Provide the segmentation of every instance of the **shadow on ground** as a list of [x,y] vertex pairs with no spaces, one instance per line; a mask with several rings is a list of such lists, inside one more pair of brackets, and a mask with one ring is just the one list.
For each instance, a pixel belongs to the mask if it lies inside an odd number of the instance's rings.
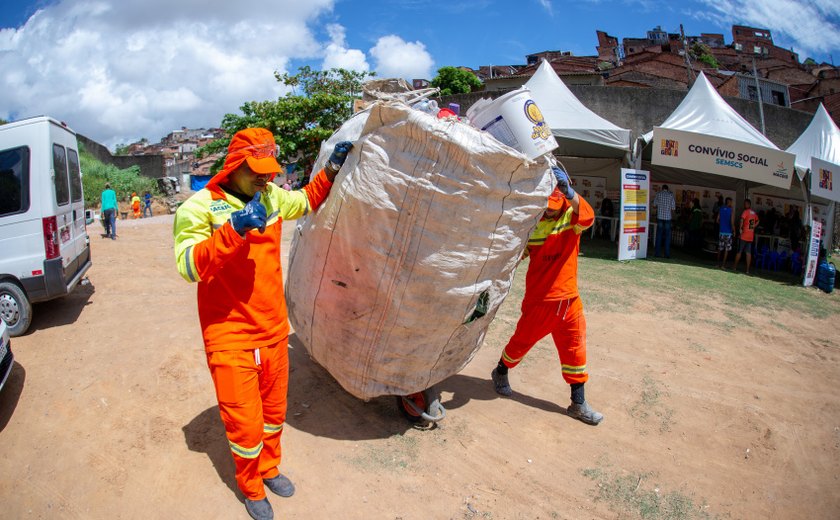
[[[286,421],[290,426],[313,435],[342,440],[384,439],[410,430],[415,426],[403,417],[398,407],[398,398],[394,396],[379,397],[366,402],[356,398],[344,390],[326,370],[311,359],[294,333],[290,338],[290,364],[289,407]],[[452,393],[452,397],[440,402],[448,411],[458,409],[475,399],[484,401],[504,398],[495,393],[489,375],[486,379],[460,374],[452,376],[434,387],[439,392]],[[565,413],[565,408],[556,403],[532,397],[515,391],[513,396],[509,398],[524,405],[549,412]],[[560,389],[558,396],[565,390]]]
[[[456,410],[466,405],[472,400],[487,401],[499,399],[509,399],[529,407],[552,413],[566,413],[566,408],[557,403],[533,397],[515,390],[511,397],[503,397],[496,393],[489,376],[485,379],[460,374],[456,374],[437,385],[438,389],[443,392],[450,392],[454,395],[449,399],[442,401],[443,406],[448,410]],[[558,385],[558,402],[564,402],[568,398],[568,387],[564,385]]]
[[0,394],[0,432],[2,432],[8,424],[16,409],[23,390],[26,377],[26,371],[22,365],[15,361],[12,366],[9,376]]
[[239,500],[244,502],[244,498],[238,488],[235,478],[235,467],[223,425],[220,416],[218,406],[213,406],[202,412],[182,428],[187,446],[192,451],[206,454],[212,463],[220,478],[235,495]]
[[77,321],[85,306],[91,303],[90,299],[95,291],[94,285],[87,280],[83,285],[81,281],[69,295],[49,301],[34,304],[32,308],[33,318],[26,335],[32,334],[34,331],[47,329],[71,324]]

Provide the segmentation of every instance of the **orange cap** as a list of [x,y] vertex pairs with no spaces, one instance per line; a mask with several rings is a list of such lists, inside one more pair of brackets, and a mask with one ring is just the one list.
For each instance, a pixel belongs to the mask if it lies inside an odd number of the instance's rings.
[[558,210],[562,208],[564,196],[560,192],[559,188],[555,188],[551,194],[548,199],[548,209],[553,210]]
[[236,133],[232,138],[228,147],[228,153],[222,168],[208,183],[206,188],[215,193],[215,197],[221,197],[221,191],[218,185],[226,183],[228,178],[242,163],[246,162],[252,171],[258,174],[278,174],[282,169],[276,159],[276,143],[273,135],[269,130],[262,128],[247,128]]
[[248,128],[235,133],[228,147],[228,154],[226,162],[244,158],[253,172],[260,174],[275,174],[281,171],[281,167],[276,159],[276,145],[273,134],[268,130],[261,128]]

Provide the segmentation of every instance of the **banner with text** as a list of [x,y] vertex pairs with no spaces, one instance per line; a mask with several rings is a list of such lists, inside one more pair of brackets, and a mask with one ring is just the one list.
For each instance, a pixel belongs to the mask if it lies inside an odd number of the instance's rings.
[[653,134],[652,164],[698,171],[757,182],[786,189],[790,188],[794,167],[794,155],[786,152],[740,141],[684,131],[655,127]]
[[834,178],[840,176],[840,166],[812,157],[811,160],[811,180],[810,184],[811,194],[816,196],[825,198],[833,201],[840,202],[840,186],[835,188],[833,182]]
[[813,285],[817,270],[821,236],[822,236],[822,225],[820,221],[812,220],[811,234],[806,265],[805,276],[802,284],[807,287]]
[[647,253],[649,226],[649,199],[650,177],[649,171],[622,168],[621,173],[620,228],[618,260],[625,260],[646,258]]

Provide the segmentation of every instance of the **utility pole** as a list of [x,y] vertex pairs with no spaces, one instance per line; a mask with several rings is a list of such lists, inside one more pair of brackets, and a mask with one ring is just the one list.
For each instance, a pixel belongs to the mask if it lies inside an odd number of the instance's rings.
[[694,82],[694,76],[693,71],[691,65],[689,54],[689,50],[687,46],[683,25],[680,23],[680,33],[683,46],[683,50],[684,58],[686,63],[687,71],[688,85],[690,89]]
[[753,55],[752,61],[753,69],[753,73],[756,89],[758,101],[761,129],[762,134],[766,135],[765,122],[763,108],[762,93],[760,87],[756,65],[755,58]]

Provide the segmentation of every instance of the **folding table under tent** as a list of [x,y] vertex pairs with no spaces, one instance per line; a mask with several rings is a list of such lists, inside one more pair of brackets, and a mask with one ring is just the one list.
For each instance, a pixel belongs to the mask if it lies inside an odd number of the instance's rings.
[[833,233],[836,202],[840,202],[840,184],[834,184],[834,180],[840,181],[840,130],[821,103],[809,126],[786,151],[795,155],[795,166],[798,177],[808,189],[806,199],[809,204],[819,204],[827,207],[826,215],[815,215],[815,217],[825,217],[826,224],[824,244],[829,250],[833,245]]

